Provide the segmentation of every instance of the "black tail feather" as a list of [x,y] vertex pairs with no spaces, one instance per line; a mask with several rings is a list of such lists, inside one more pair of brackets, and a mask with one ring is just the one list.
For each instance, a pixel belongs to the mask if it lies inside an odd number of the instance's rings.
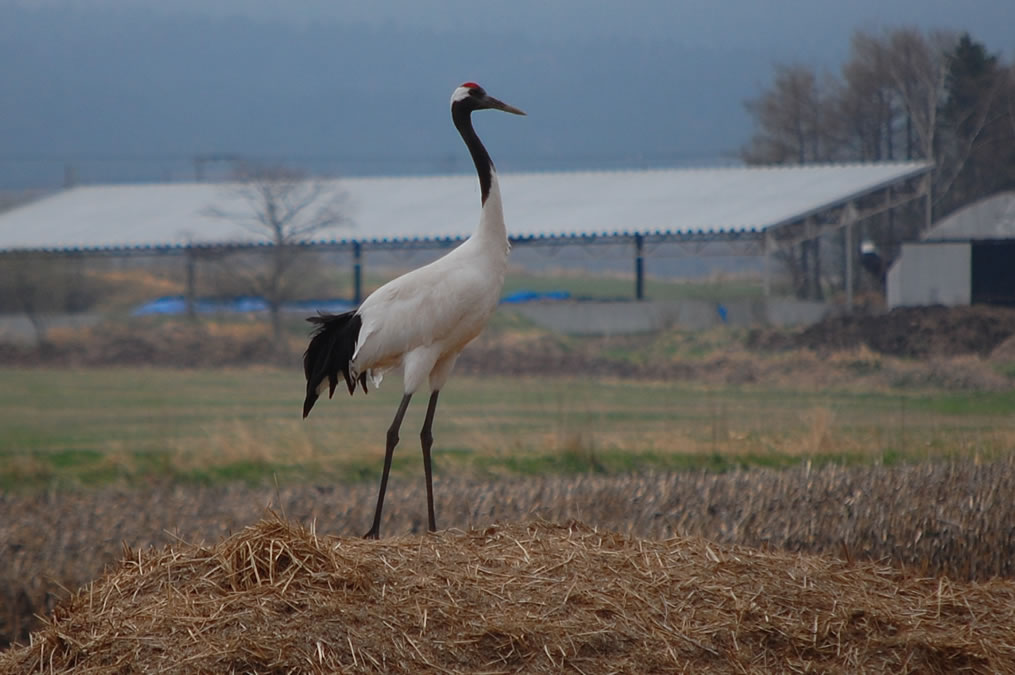
[[[303,417],[306,418],[319,396],[318,389],[322,382],[327,378],[329,386],[329,398],[333,395],[338,382],[338,374],[342,374],[350,394],[355,391],[357,380],[350,372],[350,365],[362,323],[361,318],[355,310],[338,315],[322,314],[307,318],[308,321],[317,325],[304,356],[304,371],[307,383],[306,396],[303,409]],[[367,392],[365,372],[358,379],[364,392]]]

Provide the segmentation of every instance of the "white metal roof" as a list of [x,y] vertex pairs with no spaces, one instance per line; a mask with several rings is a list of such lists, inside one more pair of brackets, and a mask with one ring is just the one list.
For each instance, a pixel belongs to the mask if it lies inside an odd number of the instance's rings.
[[[926,162],[868,164],[816,165],[796,167],[687,169],[635,171],[501,174],[500,180],[509,232],[514,236],[610,235],[624,233],[713,233],[755,231],[793,221],[929,170]],[[212,208],[233,213],[250,207],[226,184],[101,185],[76,187],[0,215],[0,252],[22,249],[84,249],[168,247],[257,241],[257,237],[239,224],[207,213]],[[315,233],[313,240],[414,240],[468,236],[479,220],[479,189],[475,175],[435,177],[343,178],[329,185],[347,194],[343,210],[350,224]]]
[[925,233],[922,238],[927,241],[944,240],[1011,239],[1015,239],[1015,190],[996,194],[973,203],[956,211],[940,221]]

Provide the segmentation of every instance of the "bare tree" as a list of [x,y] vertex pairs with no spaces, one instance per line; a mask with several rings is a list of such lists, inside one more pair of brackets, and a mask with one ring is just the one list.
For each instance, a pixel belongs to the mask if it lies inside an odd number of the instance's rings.
[[1009,131],[1014,139],[1015,137],[1015,62],[1009,66],[1007,71],[1008,93],[1004,102],[1002,116],[1007,120],[1009,127]]
[[49,346],[47,325],[44,316],[48,311],[52,312],[55,308],[50,305],[57,294],[53,284],[61,286],[59,277],[45,278],[40,261],[34,258],[12,260],[5,263],[5,281],[4,286],[14,307],[26,316],[33,329],[36,346],[41,352],[46,352]]
[[884,64],[888,78],[898,97],[905,115],[905,159],[933,159],[935,155],[935,145],[938,131],[938,112],[944,100],[947,69],[947,54],[958,40],[953,33],[941,31],[933,31],[925,35],[918,29],[910,27],[891,31],[886,37],[886,56]]
[[347,223],[343,211],[345,196],[334,181],[310,176],[302,171],[286,167],[243,164],[235,172],[236,183],[226,188],[232,201],[240,201],[244,206],[228,210],[213,206],[207,210],[209,214],[235,222],[272,245],[266,250],[267,264],[259,265],[246,258],[242,264],[229,264],[230,272],[241,277],[253,292],[263,297],[268,306],[274,337],[280,341],[282,337],[281,307],[299,281],[295,274],[296,263],[307,250],[301,244],[322,230]]
[[[940,134],[939,111],[945,99],[945,85],[947,69],[947,54],[956,42],[955,34],[943,31],[924,32],[914,27],[901,27],[875,34],[858,31],[853,40],[854,49],[851,60],[844,68],[844,73],[862,71],[866,73],[866,81],[876,83],[879,99],[885,102],[884,107],[874,109],[868,116],[874,119],[873,127],[881,131],[875,137],[874,152],[867,144],[868,151],[859,155],[859,159],[922,159],[937,161],[937,146]],[[901,240],[914,238],[927,226],[930,214],[926,207],[915,203],[899,211],[891,211],[865,223],[865,238],[874,242],[888,264],[899,253]],[[854,81],[852,89],[844,98],[857,97],[864,87]],[[941,170],[931,174],[935,180],[941,178]],[[937,185],[932,183],[931,194],[937,194]]]
[[[747,164],[803,164],[829,161],[835,157],[835,140],[830,133],[831,100],[827,81],[821,79],[813,69],[805,65],[777,65],[773,85],[757,98],[746,101],[744,105],[756,122],[757,130],[750,143],[741,150],[741,156]],[[796,294],[802,298],[820,299],[822,295],[820,280],[821,260],[818,241],[805,241],[786,250],[779,251],[774,255],[788,271]]]
[[0,313],[20,313],[26,317],[32,328],[36,345],[43,353],[50,348],[48,320],[54,315],[79,313],[92,309],[108,291],[101,279],[86,273],[83,259],[67,256],[57,257],[44,254],[27,253],[17,254],[5,259],[0,266]]
[[968,34],[963,34],[947,56],[946,97],[941,116],[941,140],[939,147],[942,168],[936,195],[939,209],[945,213],[995,191],[1015,188],[1015,131],[1008,119],[1015,97],[1015,79],[1012,68],[1002,64],[998,55],[989,53],[984,45],[973,40]]
[[835,132],[851,159],[865,161],[894,160],[896,153],[897,120],[901,105],[888,74],[889,51],[886,41],[880,37],[858,30],[852,37],[851,58],[844,64],[835,95]]
[[748,100],[744,104],[749,113],[755,118],[757,130],[750,143],[741,150],[741,157],[749,164],[805,163],[829,160],[831,153],[827,135],[824,131],[827,102],[824,85],[820,82],[817,74],[808,65],[777,65],[773,86],[757,98]]
[[[879,34],[858,31],[853,38],[850,59],[843,67],[838,89],[835,116],[848,160],[925,159],[936,162],[931,192],[935,211],[945,213],[992,192],[1015,185],[1015,158],[1010,150],[1015,140],[1009,116],[1015,97],[1015,85],[1010,68],[967,34],[960,36],[948,31],[923,32],[913,27],[891,29]],[[893,237],[916,236],[930,220],[930,214],[915,214]]]

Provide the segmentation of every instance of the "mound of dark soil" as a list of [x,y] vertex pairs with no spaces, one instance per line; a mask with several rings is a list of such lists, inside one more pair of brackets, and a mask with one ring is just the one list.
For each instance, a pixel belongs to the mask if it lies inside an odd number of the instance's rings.
[[276,345],[266,331],[238,331],[233,334],[217,334],[201,324],[175,323],[160,324],[141,322],[131,325],[105,324],[87,329],[73,336],[53,341],[40,347],[18,344],[0,343],[0,365],[20,367],[45,366],[101,367],[108,366],[152,366],[190,368],[244,366],[254,364],[294,366],[299,362],[295,351]]
[[750,348],[773,350],[804,348],[822,352],[829,352],[853,349],[863,346],[883,354],[910,358],[947,357],[971,354],[987,356],[999,345],[1015,333],[1015,309],[986,306],[898,308],[881,315],[853,315],[832,317],[792,334],[756,331],[749,336],[748,344]]
[[[876,386],[931,386],[967,390],[999,390],[1012,384],[981,356],[991,355],[1002,362],[1015,348],[1015,309],[979,307],[900,309],[884,315],[834,317],[795,333],[761,329],[749,334],[745,344],[732,333],[697,350],[693,338],[679,332],[572,340],[551,334],[488,334],[469,346],[457,361],[458,374],[518,376],[571,376],[702,382],[723,385],[781,381],[790,377],[796,385],[822,386],[865,378]],[[306,339],[293,335],[283,344],[275,343],[265,326],[133,321],[128,324],[111,323],[60,336],[43,347],[0,343],[0,367],[135,367],[205,368],[271,365],[298,371]],[[858,371],[847,362],[826,358],[829,353],[853,351],[862,345],[887,357],[906,357]],[[758,351],[788,352],[771,358]]]

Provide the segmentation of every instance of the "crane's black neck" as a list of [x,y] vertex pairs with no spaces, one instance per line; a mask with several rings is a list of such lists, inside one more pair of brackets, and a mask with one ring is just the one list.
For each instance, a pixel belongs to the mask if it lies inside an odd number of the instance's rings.
[[471,114],[476,108],[468,98],[454,103],[452,107],[452,116],[455,127],[457,128],[469,150],[475,165],[480,184],[482,204],[485,204],[491,190],[492,174],[495,169],[492,161],[487,151],[473,128]]

